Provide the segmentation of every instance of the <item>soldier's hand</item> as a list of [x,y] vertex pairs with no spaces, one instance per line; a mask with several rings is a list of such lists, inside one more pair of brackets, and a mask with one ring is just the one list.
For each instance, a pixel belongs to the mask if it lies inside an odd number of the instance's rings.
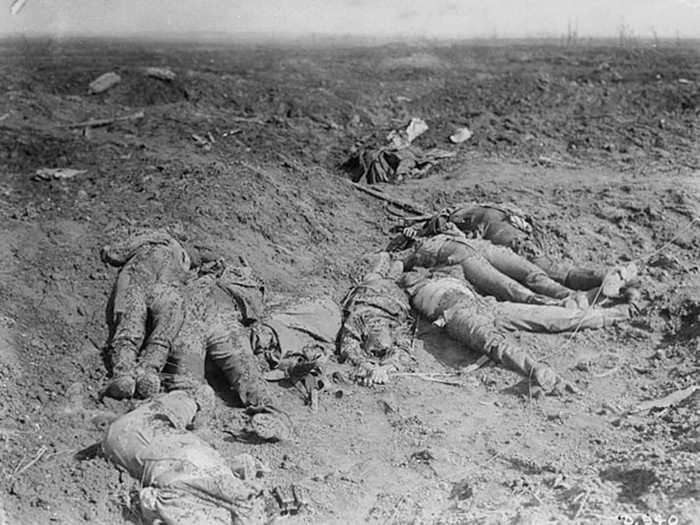
[[420,230],[417,226],[410,226],[403,229],[402,233],[407,239],[414,240],[417,238]]
[[362,386],[373,386],[379,384],[385,384],[389,382],[388,368],[380,365],[374,365],[370,363],[360,364],[355,372],[355,378]]
[[385,384],[389,382],[388,368],[383,366],[375,366],[371,373],[370,380],[370,386],[376,384]]

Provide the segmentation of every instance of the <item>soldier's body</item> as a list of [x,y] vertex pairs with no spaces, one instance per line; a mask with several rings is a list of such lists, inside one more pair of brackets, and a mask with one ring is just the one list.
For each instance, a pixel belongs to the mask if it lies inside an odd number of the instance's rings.
[[160,373],[167,363],[170,372],[169,389],[197,387],[205,382],[205,361],[207,357],[219,368],[227,382],[238,395],[245,406],[258,408],[270,405],[271,401],[251,346],[249,325],[259,319],[262,306],[262,290],[260,284],[248,274],[243,276],[238,268],[226,268],[222,275],[210,274],[199,277],[182,286],[179,304],[172,305],[166,301],[155,303],[151,314],[156,322],[162,317],[170,317],[172,307],[182,307],[183,315],[179,329],[171,335],[169,348],[152,346],[145,348],[138,366],[137,387],[140,395],[147,397],[160,391]]
[[[173,333],[177,332],[182,321],[182,306],[179,289],[192,275],[190,271],[190,257],[182,245],[167,233],[159,230],[148,230],[130,236],[126,239],[103,247],[100,255],[104,262],[120,268],[107,308],[107,322],[110,333],[108,345],[108,352],[112,368],[112,378],[105,388],[104,394],[119,398],[134,396],[136,385],[135,368],[138,355],[144,345],[152,351],[157,348],[168,348]],[[157,321],[151,323],[150,333],[146,336],[150,310],[155,303],[165,303],[169,304],[168,315],[161,315]]]
[[158,396],[112,422],[102,442],[102,450],[109,459],[129,472],[139,483],[139,504],[143,523],[176,525],[195,524],[218,524],[222,525],[241,524],[258,525],[266,522],[263,494],[253,481],[237,476],[227,463],[231,458],[226,458],[193,433],[186,430],[200,410],[199,399],[210,396],[193,392],[178,391]]
[[464,271],[464,276],[481,294],[493,296],[501,300],[532,304],[561,305],[569,299],[578,305],[583,300],[588,300],[580,294],[555,282],[540,269],[522,257],[505,248],[480,239],[468,239],[458,232],[455,234],[439,234],[431,237],[419,239],[415,249],[404,258],[404,266],[407,271],[416,266],[429,267],[460,265]]
[[398,365],[399,349],[406,347],[407,339],[405,330],[410,311],[408,298],[403,290],[397,285],[396,280],[400,275],[403,267],[400,262],[391,263],[386,252],[377,257],[370,272],[365,275],[363,280],[351,292],[344,303],[344,319],[339,338],[339,356],[355,367],[354,375],[356,379],[367,385],[380,384],[388,381],[388,373]]
[[451,336],[464,343],[471,349],[487,355],[493,360],[527,377],[532,377],[535,382],[546,389],[554,388],[557,376],[548,366],[538,363],[508,335],[507,331],[522,330],[537,332],[555,333],[592,328],[601,328],[629,319],[628,307],[575,309],[561,307],[496,301],[492,298],[485,298],[475,293],[463,278],[461,266],[453,266],[439,271],[423,269],[406,273],[400,280],[411,297],[411,305],[427,319],[445,327]]
[[617,297],[625,285],[636,276],[636,269],[632,266],[611,271],[603,268],[588,268],[557,260],[548,255],[530,217],[513,205],[486,203],[472,203],[445,209],[427,220],[403,231],[411,238],[435,235],[450,229],[450,223],[469,236],[486,240],[498,246],[502,246],[525,258],[531,263],[539,268],[551,279],[569,289],[586,291],[601,287],[600,293],[606,297]]

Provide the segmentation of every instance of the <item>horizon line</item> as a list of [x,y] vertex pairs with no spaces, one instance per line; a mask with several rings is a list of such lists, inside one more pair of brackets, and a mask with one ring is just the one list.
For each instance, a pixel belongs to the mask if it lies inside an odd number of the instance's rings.
[[563,40],[572,42],[624,40],[641,42],[680,41],[686,42],[700,40],[700,36],[663,35],[651,36],[611,34],[605,35],[592,35],[578,34],[572,39],[567,33],[513,34],[486,33],[475,35],[431,35],[403,32],[383,34],[369,33],[350,33],[275,31],[256,30],[252,31],[204,31],[200,30],[184,31],[152,31],[144,30],[140,31],[105,33],[101,32],[69,31],[62,32],[40,31],[17,31],[0,33],[0,40],[22,38],[42,38],[65,39],[87,38],[94,39],[127,39],[136,37],[142,40],[160,41],[177,40],[186,40],[196,37],[206,41],[229,41],[258,39],[262,41],[281,40],[319,39],[324,40],[369,40],[380,41],[403,40],[442,42],[478,41],[489,40],[499,41],[518,40]]

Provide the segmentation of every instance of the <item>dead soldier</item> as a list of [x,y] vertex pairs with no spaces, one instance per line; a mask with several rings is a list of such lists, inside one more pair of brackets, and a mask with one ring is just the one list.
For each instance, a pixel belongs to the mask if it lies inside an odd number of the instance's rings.
[[167,319],[173,316],[171,308],[183,308],[182,322],[178,330],[170,335],[169,345],[152,345],[145,347],[138,366],[137,390],[144,398],[156,394],[161,389],[160,373],[168,363],[170,371],[168,385],[169,389],[187,389],[196,388],[205,383],[205,361],[207,357],[219,368],[229,385],[239,396],[243,404],[256,412],[271,406],[271,399],[251,347],[249,325],[259,320],[262,314],[263,287],[248,267],[224,267],[220,273],[203,275],[180,287],[180,299],[173,303],[162,301],[154,303],[151,314],[156,325],[162,317]]
[[263,467],[250,456],[244,455],[232,458],[239,468],[233,470],[222,455],[192,432],[186,430],[202,407],[202,400],[214,396],[207,384],[194,391],[176,391],[158,396],[112,422],[102,442],[102,451],[113,462],[128,471],[141,485],[138,499],[143,523],[155,525],[225,525],[240,524],[257,525],[267,522],[264,510],[265,505],[263,492],[255,483],[256,473]]
[[500,300],[523,303],[558,306],[569,304],[573,306],[588,306],[590,300],[580,292],[574,292],[553,281],[541,270],[525,259],[504,248],[479,239],[468,239],[460,232],[452,232],[419,240],[414,250],[404,258],[404,269],[409,270],[416,266],[431,268],[445,266],[460,265],[466,278],[481,294],[493,296]]
[[[622,295],[631,299],[636,298],[638,292],[633,286],[638,271],[634,265],[607,270],[600,268],[585,268],[569,263],[558,261],[546,254],[541,234],[537,229],[533,220],[518,208],[507,204],[481,203],[472,203],[447,208],[428,218],[420,217],[421,222],[403,230],[404,236],[409,239],[430,236],[445,232],[451,229],[453,225],[468,236],[483,239],[496,245],[505,247],[525,258],[556,282],[569,289],[586,291],[598,288],[595,292],[603,298],[618,298]],[[484,254],[492,264],[495,260]]]
[[[107,320],[109,331],[108,353],[112,368],[112,378],[103,391],[105,395],[117,398],[133,397],[136,389],[136,359],[145,341],[145,347],[151,352],[161,349],[169,349],[172,334],[176,333],[182,321],[182,307],[179,287],[191,277],[190,271],[191,263],[190,257],[182,245],[163,230],[147,230],[131,235],[125,240],[102,247],[101,256],[103,261],[120,269],[107,308]],[[146,339],[149,311],[157,303],[168,304],[168,316],[164,315],[153,321],[150,332]]]
[[575,309],[560,307],[495,301],[492,297],[484,298],[475,293],[463,278],[462,266],[452,266],[436,271],[423,268],[403,274],[401,281],[411,297],[412,306],[422,315],[439,326],[444,326],[452,337],[464,343],[471,349],[487,355],[495,362],[532,379],[547,391],[552,390],[559,380],[553,370],[545,364],[538,363],[509,336],[506,331],[521,330],[536,332],[556,333],[591,328],[602,328],[630,318],[628,307]]
[[339,353],[341,358],[355,366],[354,378],[365,386],[388,383],[389,373],[399,365],[399,349],[408,350],[409,340],[405,329],[410,310],[407,296],[396,283],[396,279],[402,274],[403,266],[400,261],[391,261],[388,253],[384,252],[373,257],[372,266],[361,282],[350,292],[344,303],[344,319],[339,338]]

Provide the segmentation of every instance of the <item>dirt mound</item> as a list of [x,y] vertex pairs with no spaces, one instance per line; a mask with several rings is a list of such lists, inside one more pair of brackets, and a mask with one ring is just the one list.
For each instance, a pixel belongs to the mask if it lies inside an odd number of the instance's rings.
[[104,103],[134,107],[140,107],[174,103],[189,99],[189,95],[182,81],[177,79],[170,81],[165,81],[150,77],[139,71],[121,73],[122,81],[113,88],[102,94],[92,95]]

